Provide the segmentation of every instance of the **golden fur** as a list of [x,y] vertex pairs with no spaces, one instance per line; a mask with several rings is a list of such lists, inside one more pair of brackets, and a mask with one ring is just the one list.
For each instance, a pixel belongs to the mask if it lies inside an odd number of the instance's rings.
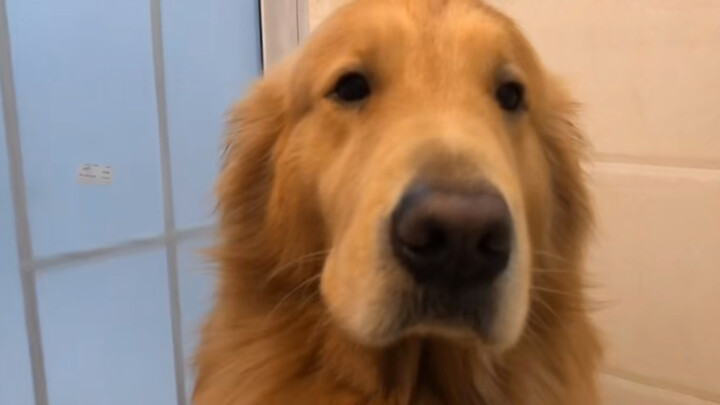
[[[510,20],[477,0],[356,0],[325,22],[299,53],[269,74],[231,114],[224,167],[218,183],[220,237],[213,254],[221,270],[217,298],[197,355],[198,377],[194,400],[197,405],[349,405],[454,404],[473,405],[597,405],[595,376],[600,350],[583,291],[583,259],[591,217],[581,165],[582,139],[573,122],[573,105],[557,82],[545,71],[528,42]],[[508,201],[518,234],[511,268],[499,283],[500,314],[492,330],[492,342],[440,327],[412,330],[396,330],[401,297],[413,284],[393,260],[382,237],[387,216],[409,182],[415,177],[434,177],[462,185],[480,176],[494,183]],[[373,96],[363,107],[341,106],[327,96],[338,76],[350,69],[369,73],[373,80]],[[509,118],[496,104],[491,92],[498,75],[512,75],[526,83],[529,109],[521,116]]]

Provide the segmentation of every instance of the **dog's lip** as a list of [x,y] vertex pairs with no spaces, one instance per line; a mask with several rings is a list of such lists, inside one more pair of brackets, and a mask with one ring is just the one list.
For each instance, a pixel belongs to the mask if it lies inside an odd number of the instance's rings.
[[489,323],[475,322],[471,322],[467,320],[448,318],[418,318],[413,322],[401,329],[400,337],[410,337],[414,336],[445,339],[455,341],[469,341],[480,342],[485,345],[490,346],[498,344]]
[[438,331],[442,334],[443,330],[453,335],[458,333],[467,334],[471,332],[484,340],[490,340],[495,317],[497,301],[492,286],[482,286],[484,287],[452,292],[420,289],[414,293],[411,302],[406,302],[407,310],[403,312],[407,315],[400,321],[403,329],[410,331],[417,330],[431,330]]

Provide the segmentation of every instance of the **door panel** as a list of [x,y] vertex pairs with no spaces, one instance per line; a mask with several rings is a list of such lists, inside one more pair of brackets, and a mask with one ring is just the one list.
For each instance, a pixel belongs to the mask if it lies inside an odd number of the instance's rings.
[[256,1],[219,0],[163,0],[162,5],[165,70],[175,209],[177,226],[181,229],[206,224],[210,221],[214,206],[212,187],[219,165],[225,114],[232,102],[238,100],[250,83],[258,77],[261,71],[261,59],[259,31],[259,12]]
[[[18,110],[26,179],[28,207],[35,254],[39,257],[105,246],[141,236],[155,235],[163,232],[157,114],[150,29],[150,8],[147,0],[104,1],[90,0],[7,0]],[[86,186],[76,180],[77,169],[84,163],[110,164],[114,171],[114,182],[108,186]]]
[[128,405],[168,405],[176,403],[167,273],[164,249],[78,265],[48,270],[39,274],[37,284],[42,337],[47,374],[49,402],[53,405]]

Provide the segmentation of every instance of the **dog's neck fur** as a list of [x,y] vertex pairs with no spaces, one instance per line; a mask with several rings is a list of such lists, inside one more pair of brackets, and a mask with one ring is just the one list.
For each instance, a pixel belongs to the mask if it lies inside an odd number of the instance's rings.
[[[323,348],[327,352],[322,356],[324,363],[323,376],[338,380],[340,386],[350,388],[358,397],[358,403],[387,404],[464,404],[487,405],[494,403],[508,403],[498,401],[502,395],[500,388],[502,378],[497,374],[492,359],[481,355],[469,344],[465,347],[437,339],[425,338],[409,339],[384,349],[375,349],[357,346],[336,330],[329,334],[329,340],[339,339]],[[478,384],[481,380],[492,381],[492,384]],[[355,369],[348,370],[348,364],[354,365]],[[332,347],[339,345],[348,347]]]
[[[440,339],[420,338],[407,339],[387,348],[371,348],[357,344],[330,321],[317,291],[317,284],[306,284],[302,294],[297,294],[298,286],[267,285],[272,291],[257,292],[260,284],[232,283],[225,279],[223,285],[236,288],[220,292],[219,300],[232,300],[219,307],[236,309],[234,313],[214,313],[205,330],[205,344],[201,349],[202,378],[197,382],[196,405],[227,404],[238,405],[271,404],[414,405],[464,404],[473,405],[522,405],[595,404],[592,376],[572,374],[585,368],[578,362],[595,361],[597,348],[586,320],[551,299],[533,311],[553,311],[556,315],[536,314],[545,323],[536,325],[531,321],[526,333],[516,347],[501,355],[491,355],[477,345],[454,343]],[[568,340],[570,336],[586,336],[590,342],[579,343]],[[203,390],[206,380],[212,380],[213,390]],[[574,402],[574,390],[584,397]],[[533,397],[519,397],[520,393],[534,393]],[[510,393],[508,387],[525,387]],[[566,324],[557,323],[552,319],[563,319]]]
[[[234,379],[225,398],[236,398],[232,404],[348,404],[404,405],[409,404],[451,404],[488,405],[508,402],[487,402],[483,398],[490,395],[498,396],[500,392],[481,392],[480,388],[499,388],[500,376],[493,375],[493,361],[483,364],[479,355],[470,347],[462,347],[434,339],[408,339],[386,348],[372,348],[357,344],[338,328],[322,319],[322,311],[304,309],[303,315],[285,308],[282,316],[272,311],[254,317],[256,326],[249,326],[234,339],[232,335],[233,327],[215,317],[210,328],[217,329],[218,335],[225,335],[222,344],[223,348],[217,347],[218,353],[223,353],[226,359],[216,359],[221,363],[235,359],[244,359],[236,364],[217,364],[218,378]],[[474,379],[483,374],[488,383],[486,387],[478,387]],[[309,306],[299,300],[289,300],[286,305],[296,307]]]

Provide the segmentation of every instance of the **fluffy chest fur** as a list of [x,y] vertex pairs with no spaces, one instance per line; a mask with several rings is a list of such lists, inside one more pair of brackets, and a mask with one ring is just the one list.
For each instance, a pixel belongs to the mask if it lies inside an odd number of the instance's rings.
[[[573,323],[525,337],[518,347],[500,357],[483,354],[482,348],[466,347],[432,339],[415,339],[387,349],[373,350],[352,343],[338,331],[318,331],[316,323],[303,319],[285,319],[261,330],[228,324],[216,316],[205,330],[206,336],[213,336],[200,353],[201,373],[194,402],[199,405],[211,404],[248,405],[262,404],[415,405],[465,404],[486,405],[525,405],[598,404],[593,373],[585,372],[595,366],[584,362],[595,360],[599,350],[588,325],[580,319]],[[261,325],[265,321],[262,317],[256,321]]]

